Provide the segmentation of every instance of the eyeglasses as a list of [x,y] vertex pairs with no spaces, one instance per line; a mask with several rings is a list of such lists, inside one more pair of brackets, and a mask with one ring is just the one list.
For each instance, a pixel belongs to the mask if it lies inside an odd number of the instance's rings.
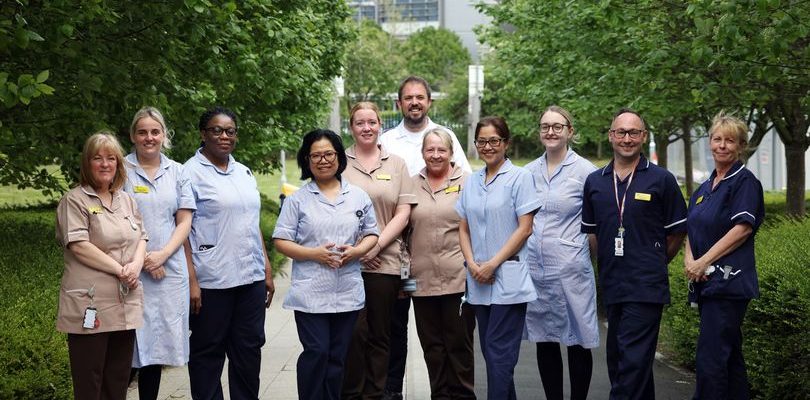
[[629,135],[631,139],[638,139],[645,132],[644,130],[634,129],[627,130],[621,129],[609,129],[609,133],[613,135],[617,138],[621,139]]
[[486,139],[480,138],[482,139],[476,139],[475,143],[477,148],[483,148],[488,144],[493,148],[497,147],[501,146],[499,145],[505,140],[502,138],[492,138]]
[[217,126],[209,127],[204,129],[205,132],[215,137],[219,137],[224,131],[227,137],[235,137],[237,134],[237,128],[235,127],[228,128],[224,128]]
[[312,153],[307,156],[311,163],[319,163],[323,160],[330,163],[335,161],[337,156],[337,152],[332,151],[328,151],[323,153]]
[[563,124],[557,123],[551,124],[547,124],[543,123],[545,124],[540,124],[540,130],[542,133],[546,133],[550,130],[554,131],[552,132],[558,134],[562,132],[565,127],[570,127],[570,124]]

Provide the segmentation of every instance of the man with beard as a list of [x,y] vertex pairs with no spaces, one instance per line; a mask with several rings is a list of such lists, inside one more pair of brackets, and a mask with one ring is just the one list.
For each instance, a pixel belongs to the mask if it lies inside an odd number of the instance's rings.
[[[452,140],[453,148],[453,162],[467,172],[472,172],[463,148],[452,130],[434,123],[427,115],[432,103],[430,87],[426,79],[416,76],[409,76],[403,80],[399,87],[397,105],[403,116],[401,123],[380,136],[380,143],[390,153],[404,158],[411,176],[418,174],[425,166],[421,150],[424,133],[439,128],[448,132]],[[390,343],[389,370],[384,399],[396,400],[401,399],[407,352],[407,332],[410,297],[399,298],[395,305],[392,317]]]
[[389,153],[397,155],[405,160],[411,176],[416,175],[425,165],[421,152],[422,140],[424,133],[435,128],[445,129],[451,136],[453,143],[453,162],[467,172],[472,172],[463,148],[452,130],[434,123],[427,115],[432,103],[430,87],[426,80],[417,76],[409,76],[403,80],[399,88],[397,106],[402,113],[403,119],[397,126],[387,131],[380,136],[380,142]]

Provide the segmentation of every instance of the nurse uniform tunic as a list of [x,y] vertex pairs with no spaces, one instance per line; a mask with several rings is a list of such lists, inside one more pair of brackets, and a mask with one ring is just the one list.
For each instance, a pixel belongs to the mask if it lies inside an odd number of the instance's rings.
[[[540,206],[532,176],[526,169],[515,166],[507,159],[490,182],[485,184],[486,167],[471,175],[466,187],[455,207],[457,213],[468,222],[473,255],[477,262],[483,262],[491,259],[501,248],[517,228],[519,217],[537,210]],[[538,296],[528,272],[527,257],[527,246],[525,245],[509,260],[500,265],[495,271],[495,282],[491,284],[480,284],[467,272],[467,302],[474,305],[503,305],[525,303],[535,300]]]
[[[318,247],[330,242],[335,243],[336,247],[345,244],[355,244],[368,235],[379,235],[373,205],[368,195],[359,188],[350,184],[344,178],[341,182],[340,193],[334,202],[322,195],[316,183],[311,181],[285,200],[273,233],[273,238],[288,240],[306,247]],[[283,308],[308,313],[342,313],[362,309],[365,303],[365,295],[360,263],[357,259],[340,268],[331,268],[317,262],[308,260],[293,260],[292,267],[291,286],[284,300]]]
[[537,291],[538,299],[528,303],[524,338],[534,342],[559,342],[566,346],[580,345],[585,348],[596,348],[600,344],[596,310],[596,293],[593,267],[591,263],[587,235],[581,232],[582,199],[584,183],[588,175],[596,169],[593,164],[569,149],[564,159],[549,177],[546,154],[525,166],[534,177],[542,207],[535,215],[533,222],[533,232],[527,243],[528,253],[527,259],[531,276]]
[[[181,366],[187,363],[189,358],[189,293],[187,261],[182,246],[164,262],[165,276],[162,280],[156,280],[147,272],[143,270],[140,276],[144,292],[144,326],[136,331],[136,340],[132,366],[136,368],[151,365],[166,365]],[[126,157],[127,180],[124,185],[124,189],[136,201],[151,239],[147,244],[147,252],[160,250],[166,245],[175,229],[175,214],[180,209],[195,210],[196,206],[189,181],[182,178],[182,165],[161,154],[160,166],[155,175],[154,180],[150,180],[139,164],[136,156],[133,152]]]

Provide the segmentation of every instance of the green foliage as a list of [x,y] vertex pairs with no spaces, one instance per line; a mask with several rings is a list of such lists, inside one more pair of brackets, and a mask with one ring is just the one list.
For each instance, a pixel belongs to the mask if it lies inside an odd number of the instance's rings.
[[[755,399],[800,399],[810,392],[810,343],[807,339],[807,334],[810,330],[810,320],[805,316],[810,315],[810,276],[807,272],[807,261],[810,257],[810,249],[801,238],[810,237],[810,219],[799,221],[777,218],[767,221],[757,234],[756,239],[757,266],[761,295],[750,303],[743,327],[744,345],[743,350]],[[693,368],[699,320],[697,311],[688,307],[686,298],[687,292],[683,268],[683,259],[680,254],[670,265],[670,278],[672,305],[665,310],[661,332],[661,342],[663,347],[672,354],[677,362]]]
[[[348,8],[342,0],[217,2],[206,0],[178,0],[151,3],[61,0],[49,2],[13,1],[0,3],[0,86],[0,143],[0,183],[58,191],[65,189],[56,177],[38,166],[58,163],[69,183],[75,181],[81,144],[89,134],[103,127],[118,132],[123,143],[129,143],[127,128],[135,111],[146,104],[160,107],[175,132],[173,158],[184,161],[199,144],[199,134],[195,127],[201,111],[217,103],[233,109],[239,118],[241,140],[234,156],[258,172],[269,171],[277,162],[277,149],[297,147],[298,133],[320,123],[326,111],[333,77],[339,75],[347,43],[353,37],[348,22]],[[7,33],[23,30],[34,34],[15,34],[13,43]],[[16,85],[15,99],[3,94],[10,91]]]
[[401,43],[396,38],[382,30],[380,26],[372,21],[364,20],[356,25],[356,36],[354,41],[350,44],[347,52],[346,65],[343,76],[345,84],[345,98],[347,103],[346,112],[356,101],[383,101],[386,94],[396,92],[401,75],[403,75],[405,62],[400,51]]
[[[56,331],[55,326],[59,290],[64,261],[61,248],[57,244],[54,236],[55,209],[50,207],[9,210],[0,210],[0,268],[0,294],[0,349],[0,399],[72,399],[72,387],[66,341],[66,335]],[[285,257],[273,249],[271,238],[279,208],[276,202],[263,197],[262,204],[261,226],[275,275],[286,261]]]
[[460,80],[464,82],[466,87],[468,65],[472,63],[468,50],[464,48],[460,38],[453,32],[444,28],[426,27],[409,36],[402,46],[401,52],[407,59],[407,69],[409,74],[421,76],[430,82],[433,91],[444,92],[448,90],[453,82]]

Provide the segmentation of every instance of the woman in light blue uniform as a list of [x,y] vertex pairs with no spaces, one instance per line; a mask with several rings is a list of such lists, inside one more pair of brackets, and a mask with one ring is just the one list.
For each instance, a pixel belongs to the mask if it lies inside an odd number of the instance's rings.
[[291,286],[284,302],[284,308],[294,310],[298,334],[304,350],[299,357],[297,365],[298,394],[300,399],[340,399],[346,355],[359,312],[365,304],[365,293],[359,258],[376,246],[379,234],[373,205],[368,194],[340,177],[347,165],[347,157],[339,135],[327,130],[313,130],[306,135],[296,157],[304,179],[311,179],[305,186],[285,200],[273,234],[274,244],[279,251],[293,259]]
[[135,200],[143,217],[145,227],[150,233],[150,240],[147,244],[147,254],[141,276],[144,293],[144,325],[136,331],[136,339],[132,367],[138,369],[138,381],[139,399],[157,399],[163,365],[182,366],[188,362],[189,354],[189,304],[188,263],[184,252],[179,249],[188,236],[191,226],[192,212],[196,207],[189,182],[181,177],[182,166],[164,155],[161,150],[170,148],[171,144],[164,118],[160,111],[152,107],[144,107],[135,114],[130,129],[130,137],[135,150],[124,159],[128,177],[123,187]]
[[531,235],[533,216],[540,206],[531,172],[523,168],[515,166],[506,157],[510,134],[507,124],[501,117],[485,117],[477,125],[475,131],[476,148],[487,166],[471,176],[456,205],[456,210],[461,217],[459,232],[461,249],[467,269],[467,301],[473,306],[478,324],[481,347],[486,362],[488,399],[516,399],[513,375],[518,359],[527,303],[538,298],[528,272],[526,239]]
[[528,261],[531,276],[539,299],[528,303],[524,338],[536,343],[538,367],[546,398],[552,400],[563,400],[563,367],[560,344],[567,346],[570,383],[572,400],[587,399],[593,364],[591,349],[599,346],[599,332],[597,322],[595,281],[586,234],[580,232],[583,188],[586,177],[597,168],[592,163],[581,157],[569,147],[575,136],[571,115],[567,110],[553,105],[546,109],[540,119],[540,139],[546,150],[542,156],[525,166],[534,177],[543,207],[535,214],[532,234],[528,241]]
[[264,326],[266,309],[270,304],[274,291],[271,267],[259,225],[260,198],[255,177],[249,168],[235,160],[231,154],[236,146],[238,131],[236,115],[228,109],[216,107],[202,114],[198,126],[204,144],[184,165],[184,174],[191,183],[197,208],[194,214],[189,238],[193,267],[189,274],[192,312],[190,319],[190,358],[188,366],[192,398],[197,399],[223,399],[221,376],[226,354],[229,361],[229,392],[232,399],[258,399],[261,349],[265,342]]
[[709,131],[709,141],[715,167],[710,177],[692,194],[689,204],[687,223],[688,235],[684,260],[686,274],[690,281],[689,300],[698,304],[700,315],[700,328],[696,351],[696,387],[693,399],[750,399],[749,385],[742,349],[743,340],[741,327],[750,300],[759,296],[754,243],[756,234],[764,218],[763,190],[761,184],[751,171],[745,168],[740,159],[747,146],[748,125],[741,120],[721,113],[716,116]]

